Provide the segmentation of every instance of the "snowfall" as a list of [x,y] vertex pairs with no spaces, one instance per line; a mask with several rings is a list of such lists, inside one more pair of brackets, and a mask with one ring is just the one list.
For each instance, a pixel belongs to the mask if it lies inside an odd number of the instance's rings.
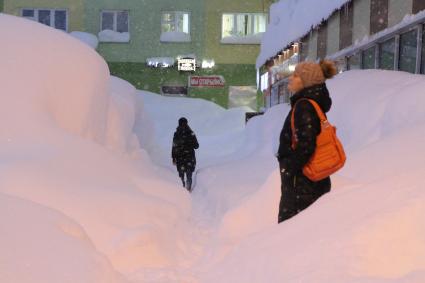
[[[283,121],[289,109],[287,105],[274,106],[262,116],[251,119],[246,126],[242,109],[225,110],[205,100],[165,97],[137,90],[127,82],[110,75],[107,65],[94,49],[65,33],[25,20],[0,14],[0,283],[45,283],[230,282],[326,282],[425,283],[425,149],[425,77],[398,72],[382,71],[353,71],[342,73],[327,83],[334,103],[328,119],[337,126],[348,155],[346,167],[333,177],[333,190],[296,217],[278,225],[277,216],[280,193],[280,179],[274,155]],[[200,142],[195,192],[190,194],[182,187],[170,159],[171,139],[180,116],[187,117]]]

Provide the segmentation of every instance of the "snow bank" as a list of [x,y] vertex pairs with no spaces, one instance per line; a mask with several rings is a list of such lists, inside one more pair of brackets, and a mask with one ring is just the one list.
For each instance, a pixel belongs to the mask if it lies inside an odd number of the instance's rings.
[[130,41],[130,33],[128,32],[117,32],[110,30],[104,30],[100,32],[99,31],[98,37],[100,42],[109,42],[126,43]]
[[[6,246],[12,241],[20,255],[8,257],[3,248],[0,256],[0,278],[7,276],[6,282],[36,282],[27,278],[41,278],[38,282],[121,282],[115,279],[116,270],[127,275],[142,269],[161,268],[178,265],[182,253],[181,242],[186,232],[187,219],[191,208],[188,193],[176,185],[174,175],[152,165],[146,153],[139,148],[132,132],[135,113],[135,88],[128,83],[110,76],[106,63],[93,49],[68,35],[32,21],[0,14],[0,41],[2,46],[0,70],[0,145],[0,193],[23,199],[27,204],[18,204],[15,217],[23,228],[13,226],[10,222],[10,211],[7,218],[1,218],[0,226],[12,229],[10,233],[21,232],[28,226],[31,230],[13,240],[13,234],[7,234],[8,238],[0,237],[0,246]],[[10,274],[21,267],[21,261],[28,265],[27,274]],[[48,271],[45,265],[50,262],[59,269]],[[48,246],[65,245],[56,251],[48,251]],[[39,258],[46,254],[50,257],[44,262]],[[62,259],[69,263],[70,267],[62,266]],[[41,225],[40,231],[34,231],[35,224]],[[41,242],[35,247],[30,238]],[[32,209],[32,203],[36,203],[41,207]],[[26,217],[34,212],[34,218]],[[9,246],[6,251],[12,253]]]
[[136,111],[136,89],[128,82],[116,77],[112,76],[111,75],[109,85],[109,93],[110,97],[107,127],[106,138],[106,144],[113,149],[120,149],[124,151],[132,149],[136,149],[139,147],[137,139],[133,132],[133,128],[135,123]]
[[261,42],[262,36],[263,38],[264,33],[256,33],[258,34],[247,36],[231,36],[225,37],[221,39],[221,43],[226,44],[260,44]]
[[160,37],[160,41],[163,42],[189,42],[191,41],[191,37],[190,34],[183,32],[179,32],[173,31],[171,32],[163,32]]
[[0,107],[0,111],[5,118],[0,123],[14,123],[14,127],[8,131],[18,130],[19,127],[24,127],[31,131],[36,131],[36,124],[33,129],[28,123],[35,124],[41,119],[50,120],[58,126],[73,133],[104,143],[107,124],[108,94],[107,89],[109,77],[109,72],[106,63],[95,51],[64,33],[31,21],[2,14],[0,18],[0,36],[2,43],[0,78],[2,93]]
[[[209,258],[203,266],[205,273],[199,275],[202,282],[415,282],[422,282],[425,278],[425,222],[421,221],[425,209],[425,183],[421,176],[425,169],[425,155],[422,148],[425,141],[425,112],[421,106],[425,101],[422,90],[425,86],[425,77],[399,72],[370,70],[366,71],[349,71],[328,82],[333,102],[333,108],[329,115],[330,120],[338,126],[338,131],[347,149],[348,159],[346,167],[333,178],[333,190],[304,212],[280,225],[276,225],[280,188],[280,178],[277,169],[269,171],[267,180],[262,176],[252,177],[237,186],[234,180],[229,179],[222,185],[239,191],[239,200],[233,201],[223,218],[218,235],[209,251]],[[265,128],[270,128],[270,124],[281,125],[285,115],[271,119],[267,116],[254,118],[253,122]],[[255,172],[270,166],[264,159],[273,157],[257,153],[251,156],[251,163],[261,163],[250,170]],[[249,188],[250,184],[264,179],[260,190]],[[269,110],[286,114],[288,107],[278,106]],[[245,166],[246,160],[235,163],[232,167]],[[244,191],[251,190],[241,200]]]
[[97,49],[99,42],[97,36],[89,33],[78,31],[74,31],[70,33],[71,36],[85,43],[89,46],[94,49]]
[[122,283],[127,282],[124,278],[116,273],[107,259],[97,252],[82,228],[76,223],[64,215],[31,202],[0,194],[0,231],[1,235],[0,248],[2,252],[0,259],[0,279],[1,283],[50,282],[63,282],[73,283],[77,282],[96,283]]
[[268,59],[273,57],[290,43],[298,39],[308,33],[312,27],[319,25],[323,19],[327,18],[337,9],[343,6],[349,0],[329,0],[325,1],[305,0],[281,0],[270,7],[270,22],[263,37],[261,45],[261,51],[256,63],[257,68],[260,68]]

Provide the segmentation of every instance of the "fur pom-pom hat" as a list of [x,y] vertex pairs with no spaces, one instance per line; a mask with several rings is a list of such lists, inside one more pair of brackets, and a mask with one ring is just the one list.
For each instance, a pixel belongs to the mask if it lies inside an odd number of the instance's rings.
[[337,73],[337,69],[334,62],[327,60],[323,60],[318,63],[312,62],[303,62],[297,65],[295,69],[294,74],[300,77],[303,83],[305,88],[324,83],[328,79],[334,77]]

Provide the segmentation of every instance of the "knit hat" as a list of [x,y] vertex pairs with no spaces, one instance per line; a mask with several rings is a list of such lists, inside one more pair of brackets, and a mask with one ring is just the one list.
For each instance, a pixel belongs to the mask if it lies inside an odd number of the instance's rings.
[[300,77],[303,83],[305,88],[324,83],[328,79],[333,77],[337,72],[336,66],[333,61],[324,60],[319,63],[309,62],[303,62],[297,65],[295,69],[294,74]]

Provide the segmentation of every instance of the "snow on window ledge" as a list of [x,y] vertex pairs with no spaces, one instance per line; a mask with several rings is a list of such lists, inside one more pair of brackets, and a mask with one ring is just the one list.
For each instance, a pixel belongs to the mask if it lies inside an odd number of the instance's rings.
[[183,32],[164,32],[161,34],[160,41],[163,42],[191,42],[191,38],[190,34]]
[[127,32],[121,32],[123,33],[113,31],[111,30],[104,30],[100,32],[99,31],[98,37],[100,42],[111,42],[124,43],[128,43],[130,40],[130,34]]
[[262,37],[264,33],[263,32],[252,35],[246,36],[230,36],[222,38],[221,43],[224,44],[261,44]]

